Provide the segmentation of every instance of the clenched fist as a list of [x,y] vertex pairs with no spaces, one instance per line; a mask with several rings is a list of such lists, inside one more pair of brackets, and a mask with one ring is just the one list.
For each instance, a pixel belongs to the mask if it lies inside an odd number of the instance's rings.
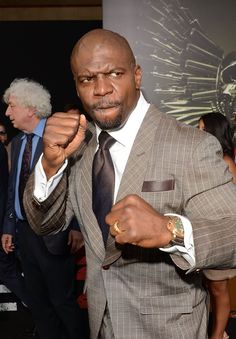
[[62,165],[66,159],[75,152],[85,138],[85,132],[87,127],[87,123],[86,119],[84,115],[80,115],[76,113],[71,113],[57,112],[50,117],[47,121],[45,128],[43,139],[44,146],[42,162],[43,167],[46,175],[48,179],[55,174]]
[[159,248],[168,245],[172,237],[171,232],[167,229],[168,217],[165,216],[159,213],[150,205],[140,197],[136,195],[128,195],[113,206],[110,213],[106,217],[106,221],[110,228],[110,233],[114,236],[117,243],[123,244],[128,243],[148,248]]

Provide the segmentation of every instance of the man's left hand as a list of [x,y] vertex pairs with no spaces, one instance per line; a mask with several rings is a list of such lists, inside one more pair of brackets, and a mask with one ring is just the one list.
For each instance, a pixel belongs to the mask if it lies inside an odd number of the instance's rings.
[[149,204],[137,195],[128,195],[113,206],[110,213],[106,217],[106,222],[110,227],[111,234],[115,237],[116,242],[122,244],[128,243],[139,246],[149,248],[153,248],[166,247],[172,239],[172,234],[167,228],[169,218],[159,213]]

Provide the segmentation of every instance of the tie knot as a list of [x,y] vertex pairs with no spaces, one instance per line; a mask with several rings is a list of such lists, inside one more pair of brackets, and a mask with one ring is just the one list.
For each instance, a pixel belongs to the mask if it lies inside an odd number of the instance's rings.
[[99,147],[104,150],[105,149],[109,149],[115,142],[116,141],[111,135],[104,131],[103,130],[100,134],[98,140],[99,138]]

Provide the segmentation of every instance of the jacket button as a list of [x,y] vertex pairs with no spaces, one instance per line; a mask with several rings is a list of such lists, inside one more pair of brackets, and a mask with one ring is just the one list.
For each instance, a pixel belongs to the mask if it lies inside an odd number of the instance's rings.
[[108,270],[110,267],[110,265],[105,265],[101,267],[105,270]]

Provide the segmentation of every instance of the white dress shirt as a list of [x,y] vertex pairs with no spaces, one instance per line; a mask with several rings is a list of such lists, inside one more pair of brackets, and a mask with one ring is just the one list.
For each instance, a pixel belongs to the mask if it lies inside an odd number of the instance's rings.
[[[129,117],[125,125],[121,129],[114,131],[108,131],[109,134],[117,140],[110,148],[110,152],[114,167],[115,173],[114,203],[115,202],[123,173],[135,138],[145,116],[150,105],[145,99],[141,92],[137,105]],[[47,180],[41,164],[41,160],[40,159],[35,168],[36,173],[35,178],[35,188],[34,193],[35,197],[38,201],[42,201],[46,199],[59,182],[63,172],[67,165],[67,160],[56,175]],[[185,246],[174,246],[167,248],[162,248],[160,249],[166,252],[183,256],[193,268],[195,265],[195,256],[193,238],[191,222],[184,216],[177,215],[177,216],[181,218],[184,228],[184,242]],[[97,125],[96,127],[97,141],[101,130]],[[176,214],[171,213],[165,215],[176,215]]]

